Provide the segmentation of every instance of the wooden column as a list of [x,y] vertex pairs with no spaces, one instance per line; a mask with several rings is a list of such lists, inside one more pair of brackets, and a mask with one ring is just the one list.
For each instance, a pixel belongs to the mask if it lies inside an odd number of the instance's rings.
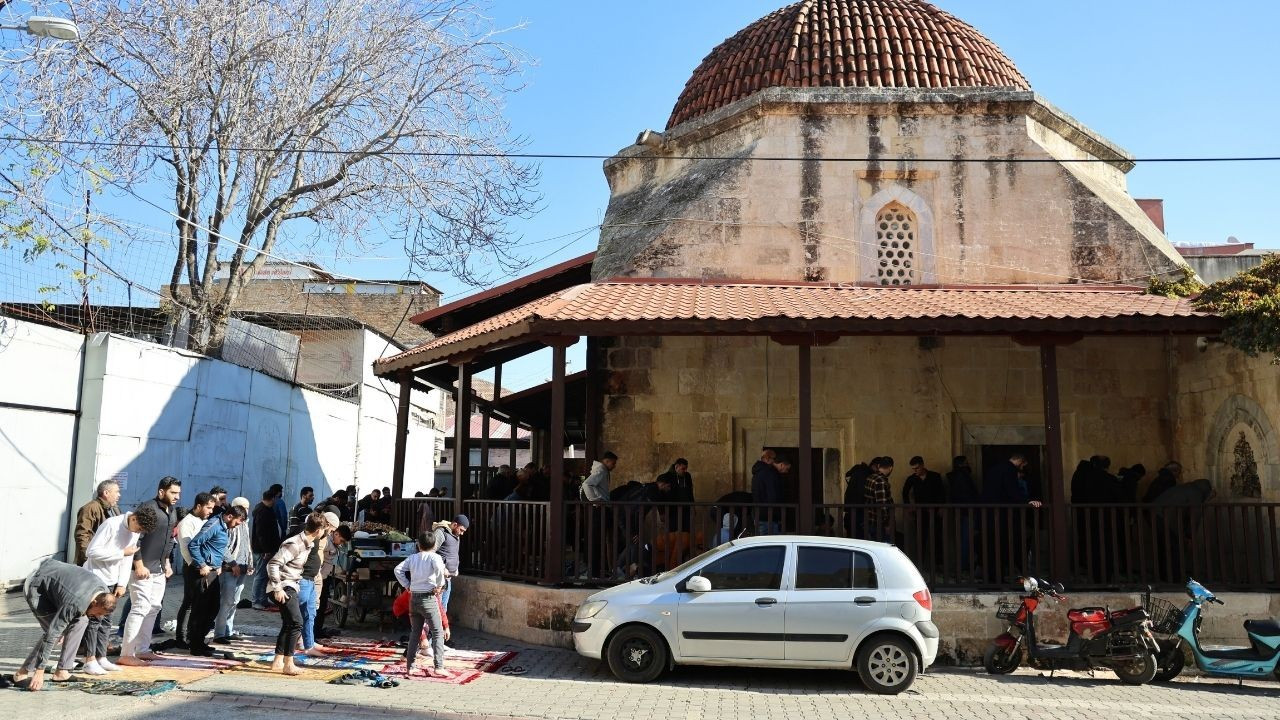
[[471,397],[471,371],[469,365],[465,362],[458,364],[458,378],[455,390],[455,430],[454,485],[454,514],[462,514],[464,490],[469,478],[469,460]]
[[490,425],[492,418],[489,407],[487,405],[482,412],[482,423],[480,443],[480,450],[482,474],[482,480],[478,488],[477,499],[487,497],[489,481],[491,477],[489,470],[490,466],[489,459]]
[[797,463],[798,487],[798,526],[800,534],[811,534],[813,530],[814,512],[814,503],[812,483],[812,414],[811,345],[803,343],[798,345],[798,455]]
[[548,472],[550,476],[550,498],[548,514],[546,554],[544,560],[544,582],[551,584],[559,583],[563,579],[560,559],[563,554],[564,510],[564,484],[562,480],[564,469],[565,409],[565,360],[567,343],[554,343],[552,347],[552,370],[550,426],[548,430]]
[[510,429],[509,458],[509,465],[515,470],[519,469],[517,456],[518,448],[517,437],[520,429],[519,424],[515,418],[511,417],[509,425]]
[[411,370],[399,374],[396,379],[399,384],[399,393],[397,409],[395,445],[391,486],[393,497],[400,498],[404,496],[404,475],[407,452],[407,445],[409,432],[408,428],[411,394],[413,386],[413,376]]
[[593,460],[599,458],[603,451],[602,439],[603,413],[603,355],[601,351],[598,338],[588,337],[586,341],[586,378],[584,420],[586,438],[584,448],[586,458]]
[[1049,487],[1051,548],[1051,574],[1054,579],[1067,578],[1069,569],[1068,539],[1068,510],[1065,492],[1057,362],[1055,344],[1047,342],[1040,346],[1047,463],[1044,475]]

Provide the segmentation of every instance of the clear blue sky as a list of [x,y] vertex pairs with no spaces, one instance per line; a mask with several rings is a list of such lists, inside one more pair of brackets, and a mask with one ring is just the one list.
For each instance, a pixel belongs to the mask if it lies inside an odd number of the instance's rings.
[[[1071,3],[943,0],[938,5],[978,28],[1009,54],[1039,94],[1137,156],[1280,155],[1280,139],[1275,132],[1280,103],[1275,74],[1280,3],[1225,0],[1212,4],[1177,0],[1077,0]],[[625,147],[643,128],[663,129],[672,106],[693,68],[718,42],[783,4],[783,0],[654,0],[644,3],[559,0],[539,3],[499,1],[492,8],[499,25],[526,24],[508,38],[537,60],[527,73],[528,87],[510,101],[510,116],[516,131],[531,138],[533,151],[608,154]],[[1232,235],[1263,247],[1280,247],[1280,236],[1268,218],[1280,180],[1280,163],[1141,165],[1128,175],[1134,196],[1165,198],[1168,235],[1174,242],[1215,242]],[[598,160],[551,160],[542,162],[544,207],[538,217],[517,226],[525,241],[534,242],[601,222],[609,196]],[[403,272],[403,262],[353,262],[348,269],[355,274],[396,276]],[[594,232],[539,264],[549,264],[594,249]],[[560,241],[528,247],[529,258],[540,258],[564,243]],[[430,278],[449,293],[460,290],[449,278]]]

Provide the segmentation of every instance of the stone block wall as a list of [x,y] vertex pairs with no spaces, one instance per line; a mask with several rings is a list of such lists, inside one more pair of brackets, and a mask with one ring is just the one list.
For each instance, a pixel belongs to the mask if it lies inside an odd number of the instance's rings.
[[[856,462],[885,454],[897,459],[894,487],[901,488],[908,458],[921,454],[932,469],[945,472],[953,455],[968,454],[976,468],[981,445],[1044,444],[1039,348],[1019,346],[1007,338],[947,337],[928,350],[914,337],[848,337],[813,351],[813,447],[839,451],[838,465],[829,462],[824,495],[827,502],[841,501],[844,471]],[[759,337],[625,337],[605,341],[604,447],[622,458],[613,475],[614,486],[630,480],[650,481],[677,457],[689,458],[698,500],[713,500],[729,491],[749,489],[749,469],[763,446],[797,446],[797,350]],[[1109,454],[1115,467],[1141,462],[1153,470],[1170,457],[1173,433],[1169,413],[1171,377],[1163,338],[1090,338],[1058,349],[1065,461],[1068,474],[1076,461],[1094,454]]]
[[[1147,275],[1171,272],[1182,260],[1126,190],[1124,153],[1031,94],[978,90],[937,95],[925,92],[826,89],[768,89],[756,101],[676,129],[656,157],[632,158],[650,150],[630,147],[605,166],[612,194],[592,274],[597,280],[617,276],[852,282],[878,281],[876,214],[894,201],[915,213],[914,261],[923,283],[1058,283],[1090,280],[1145,282]],[[927,163],[909,162],[910,158],[946,159]],[[1112,162],[1076,162],[1102,157]]]
[[[1253,500],[1280,501],[1280,437],[1275,433],[1280,424],[1280,365],[1273,364],[1270,357],[1251,358],[1222,344],[1210,344],[1202,350],[1192,337],[1177,342],[1172,348],[1176,379],[1175,429],[1177,457],[1185,466],[1184,479],[1207,477],[1213,482],[1219,500]],[[1233,487],[1232,479],[1236,474],[1236,451],[1242,437],[1247,444],[1256,464],[1258,483],[1256,494],[1239,485]]]

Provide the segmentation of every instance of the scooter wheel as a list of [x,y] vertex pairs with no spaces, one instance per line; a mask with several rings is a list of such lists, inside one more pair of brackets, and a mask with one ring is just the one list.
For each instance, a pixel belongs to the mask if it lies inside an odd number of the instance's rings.
[[1180,644],[1166,652],[1160,657],[1157,671],[1152,681],[1158,683],[1169,682],[1178,676],[1185,667],[1186,659]]
[[1151,682],[1156,674],[1158,665],[1154,655],[1148,652],[1136,659],[1126,663],[1117,665],[1111,668],[1123,683],[1131,685],[1141,685]]
[[989,674],[1009,674],[1019,667],[1021,659],[1021,653],[1016,649],[1012,650],[992,643],[984,653],[983,664]]

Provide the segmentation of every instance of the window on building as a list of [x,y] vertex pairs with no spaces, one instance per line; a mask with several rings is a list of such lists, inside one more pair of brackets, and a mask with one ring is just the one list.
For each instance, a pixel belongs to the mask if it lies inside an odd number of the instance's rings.
[[799,547],[798,554],[796,589],[834,589],[877,588],[877,580],[873,560],[865,553],[834,548],[812,547]]
[[911,285],[916,282],[918,277],[915,258],[917,223],[916,215],[901,203],[893,202],[883,208],[876,217],[877,277],[880,285],[887,286]]

